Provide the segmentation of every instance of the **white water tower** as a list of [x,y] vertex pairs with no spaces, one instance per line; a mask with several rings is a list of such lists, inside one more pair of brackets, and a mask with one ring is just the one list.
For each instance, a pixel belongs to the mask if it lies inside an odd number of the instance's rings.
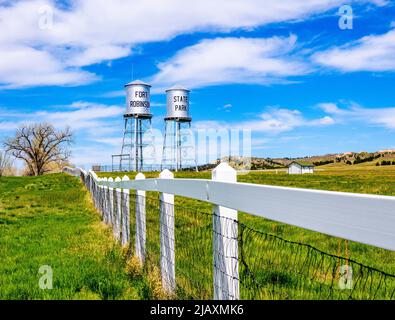
[[112,156],[120,158],[119,165],[119,170],[123,171],[127,170],[136,172],[143,171],[144,167],[144,148],[148,145],[147,141],[144,141],[144,136],[147,131],[151,129],[151,121],[152,115],[150,111],[150,85],[139,80],[135,80],[125,85],[126,95],[126,111],[124,115],[125,123],[121,155]]
[[163,148],[161,168],[175,169],[177,171],[187,167],[197,169],[196,160],[194,138],[191,128],[190,106],[190,102],[189,98],[190,94],[190,90],[178,85],[166,90],[167,100],[167,113],[165,119],[165,134]]

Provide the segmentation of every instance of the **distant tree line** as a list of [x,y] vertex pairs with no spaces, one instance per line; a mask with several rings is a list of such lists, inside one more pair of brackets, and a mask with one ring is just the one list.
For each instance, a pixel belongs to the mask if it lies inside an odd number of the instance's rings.
[[381,163],[379,162],[376,163],[376,166],[380,166],[395,165],[395,161],[387,160],[382,160]]
[[269,169],[274,169],[283,168],[284,166],[263,164],[258,164],[252,163],[251,166],[251,170]]
[[321,161],[317,161],[312,163],[316,166],[320,166],[328,164],[334,163],[334,160],[323,160]]
[[375,160],[381,157],[383,155],[378,154],[377,155],[373,155],[368,157],[362,158],[361,157],[357,155],[354,161],[348,160],[344,162],[348,165],[353,165],[362,163],[366,162],[370,162]]
[[353,164],[357,164],[361,163],[368,162],[372,161],[380,157],[381,155],[379,154],[377,155],[373,155],[369,157],[363,158],[359,158],[361,157],[357,156],[353,163]]

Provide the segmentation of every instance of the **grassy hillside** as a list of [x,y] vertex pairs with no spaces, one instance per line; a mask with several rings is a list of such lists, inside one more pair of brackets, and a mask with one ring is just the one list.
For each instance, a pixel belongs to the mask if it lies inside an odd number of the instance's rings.
[[[395,151],[383,150],[384,151],[370,152],[349,152],[338,154],[332,154],[318,155],[295,158],[263,158],[251,157],[251,170],[270,169],[277,169],[286,167],[293,161],[307,162],[319,167],[329,164],[336,166],[358,166],[363,165],[372,166],[377,164],[382,165],[389,165],[395,167]],[[231,157],[231,162],[232,166],[236,167],[241,163],[243,159],[239,157]],[[229,158],[226,157],[222,159],[227,162]],[[212,166],[209,168],[202,168],[202,170],[212,168]]]
[[[91,205],[84,190],[78,180],[72,177],[57,174],[40,177],[28,177],[0,178],[0,299],[139,299],[140,282],[130,282],[125,271],[125,261],[124,254],[119,246],[115,244],[108,228],[100,222],[100,218]],[[43,290],[39,288],[39,268],[43,265],[50,265],[53,271],[53,290]]]

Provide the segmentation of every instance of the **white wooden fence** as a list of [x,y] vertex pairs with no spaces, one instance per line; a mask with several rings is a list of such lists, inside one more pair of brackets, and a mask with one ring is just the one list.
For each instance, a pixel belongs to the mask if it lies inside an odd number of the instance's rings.
[[[100,178],[92,171],[86,172],[82,169],[64,168],[64,172],[81,177],[90,191],[97,209],[102,213],[104,221],[113,225],[114,235],[125,246],[130,241],[129,218],[129,189],[136,190],[136,231],[135,252],[142,263],[145,258],[145,200],[137,201],[137,198],[144,199],[146,191],[160,191],[160,198],[165,205],[160,208],[161,231],[160,235],[162,284],[165,290],[173,293],[176,284],[174,234],[174,195],[182,196],[208,202],[213,204],[214,299],[239,299],[237,223],[237,211],[241,211],[280,222],[297,226],[333,236],[395,251],[395,197],[304,189],[242,183],[238,183],[235,170],[225,163],[221,163],[212,173],[212,180],[198,179],[175,179],[170,171],[164,170],[157,179],[146,179],[140,172],[133,181],[126,177],[122,179]],[[234,224],[223,224],[220,218],[225,218]]]

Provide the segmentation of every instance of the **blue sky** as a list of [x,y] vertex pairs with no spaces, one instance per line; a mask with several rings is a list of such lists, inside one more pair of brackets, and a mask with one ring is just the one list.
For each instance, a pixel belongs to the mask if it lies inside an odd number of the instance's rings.
[[[0,138],[8,136],[23,122],[50,121],[58,127],[69,125],[75,133],[73,160],[76,164],[88,166],[93,163],[109,163],[111,154],[120,152],[125,101],[123,85],[134,78],[147,81],[153,84],[151,97],[154,127],[163,131],[165,108],[164,89],[175,84],[181,84],[191,89],[191,110],[194,127],[231,128],[250,128],[252,132],[252,155],[261,157],[298,156],[355,151],[373,151],[395,147],[395,7],[393,1],[377,0],[368,1],[288,0],[201,1],[186,5],[185,1],[123,1],[85,0],[63,1],[0,1]],[[353,29],[339,29],[339,8],[347,3],[353,9]]]

